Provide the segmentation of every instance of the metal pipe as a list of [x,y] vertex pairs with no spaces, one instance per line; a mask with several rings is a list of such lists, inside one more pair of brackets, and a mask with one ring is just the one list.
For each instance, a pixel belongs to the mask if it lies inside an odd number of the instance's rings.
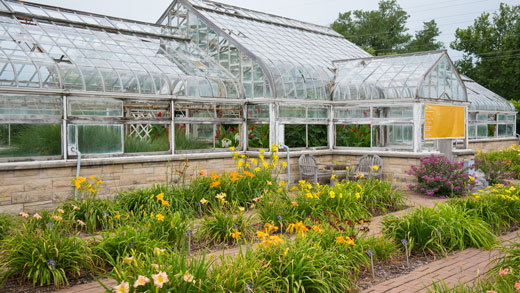
[[285,148],[287,151],[286,150],[287,157],[287,161],[288,177],[287,181],[289,185],[291,183],[291,179],[290,170],[291,170],[290,163],[290,149],[287,145],[283,144],[280,145],[281,148]]
[[[81,158],[81,153],[74,145],[72,148],[71,146],[71,151],[77,153],[78,157],[77,158],[77,162],[76,179],[80,176]],[[76,187],[75,190],[74,199],[77,200],[78,193],[78,189]]]
[[516,133],[518,134],[515,134],[516,136],[519,140],[518,141],[518,145],[520,145],[520,134]]

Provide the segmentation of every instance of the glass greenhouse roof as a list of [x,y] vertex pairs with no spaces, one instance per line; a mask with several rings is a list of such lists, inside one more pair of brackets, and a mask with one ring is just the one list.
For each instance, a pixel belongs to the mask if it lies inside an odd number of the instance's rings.
[[215,2],[199,0],[189,0],[192,6],[196,9],[205,17],[238,41],[242,45],[259,57],[266,60],[305,65],[319,65],[329,69],[333,60],[349,58],[360,58],[370,56],[367,52],[349,41],[330,28],[245,9]]
[[9,7],[10,13],[0,15],[0,86],[45,88],[46,89],[66,89],[74,91],[135,93],[142,94],[217,97],[242,97],[240,86],[233,76],[208,57],[196,46],[181,38],[176,37],[172,30],[161,26],[118,19],[29,3],[9,1],[2,1],[3,5]]
[[467,89],[468,99],[471,103],[469,110],[472,111],[476,111],[480,110],[485,111],[510,112],[517,112],[513,104],[504,98],[493,92],[484,87],[468,77],[462,75],[461,77]]
[[463,84],[450,59],[445,51],[434,51],[430,52],[385,56],[338,61],[334,62],[337,68],[336,84],[334,90],[334,100],[338,101],[343,100],[399,99],[413,99],[417,98],[449,100],[454,101],[467,101],[467,96]]
[[[334,73],[331,69],[333,60],[341,58],[359,58],[371,56],[370,54],[344,38],[330,28],[215,2],[202,0],[176,0],[157,22],[164,24],[170,23],[174,27],[185,31],[186,35],[201,46],[210,50],[210,54],[219,60],[227,60],[226,52],[230,47],[235,46],[240,49],[241,53],[246,55],[261,67],[262,72],[261,76],[266,76],[270,87],[275,90],[273,95],[277,98],[308,99],[326,100],[330,98],[330,91],[334,78]],[[255,94],[249,93],[248,97],[263,97],[257,94],[255,84]],[[213,39],[218,35],[218,42]],[[269,92],[264,97],[271,97]],[[179,21],[169,21],[175,18]]]

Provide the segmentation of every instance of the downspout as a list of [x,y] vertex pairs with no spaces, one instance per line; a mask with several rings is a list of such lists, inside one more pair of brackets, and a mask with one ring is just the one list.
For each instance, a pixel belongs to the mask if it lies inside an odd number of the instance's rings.
[[283,144],[280,145],[281,148],[285,148],[287,151],[286,150],[287,160],[288,177],[287,181],[289,185],[291,183],[291,179],[290,170],[291,170],[290,163],[290,149],[287,145]]
[[[81,160],[81,153],[74,145],[72,148],[71,146],[71,151],[77,153],[77,166],[76,175],[76,179],[80,176]],[[78,190],[76,187],[75,190],[74,199],[77,200],[78,194]]]
[[518,139],[518,145],[520,145],[520,134],[516,133],[518,134],[515,134],[515,135]]

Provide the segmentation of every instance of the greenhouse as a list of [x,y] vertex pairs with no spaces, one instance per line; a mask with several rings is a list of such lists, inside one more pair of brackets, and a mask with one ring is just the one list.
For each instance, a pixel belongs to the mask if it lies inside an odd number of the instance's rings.
[[449,105],[463,108],[464,135],[449,137],[457,147],[468,150],[471,140],[514,138],[516,131],[516,112],[512,104],[466,77],[458,75],[446,51],[377,57],[373,57],[329,28],[214,2],[175,0],[155,24],[146,23],[20,1],[0,0],[0,158],[1,162],[35,161],[67,161],[80,155],[94,159],[100,158],[156,156],[164,158],[196,153],[218,153],[233,147],[243,151],[254,151],[275,144],[285,145],[292,150],[343,151],[411,152],[416,153],[438,151],[438,140],[425,137],[427,107],[431,105]]

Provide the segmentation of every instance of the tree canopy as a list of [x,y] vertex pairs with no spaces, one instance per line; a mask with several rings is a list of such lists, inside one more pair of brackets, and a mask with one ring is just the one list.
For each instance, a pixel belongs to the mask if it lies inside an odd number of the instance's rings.
[[474,20],[474,24],[464,29],[457,29],[455,36],[456,40],[450,44],[451,48],[464,52],[463,58],[455,62],[460,73],[464,74],[498,94],[506,98],[511,99],[520,100],[520,5],[516,6],[511,6],[502,3],[499,10],[491,15],[488,13],[484,13]]
[[440,35],[440,31],[435,21],[424,22],[424,27],[413,36],[407,33],[406,23],[409,17],[408,13],[401,8],[395,0],[380,0],[378,10],[369,11],[357,10],[340,13],[338,19],[332,24],[332,28],[349,40],[362,47],[373,55],[383,55],[395,53],[401,53],[434,50],[443,48],[443,44],[435,39]]

